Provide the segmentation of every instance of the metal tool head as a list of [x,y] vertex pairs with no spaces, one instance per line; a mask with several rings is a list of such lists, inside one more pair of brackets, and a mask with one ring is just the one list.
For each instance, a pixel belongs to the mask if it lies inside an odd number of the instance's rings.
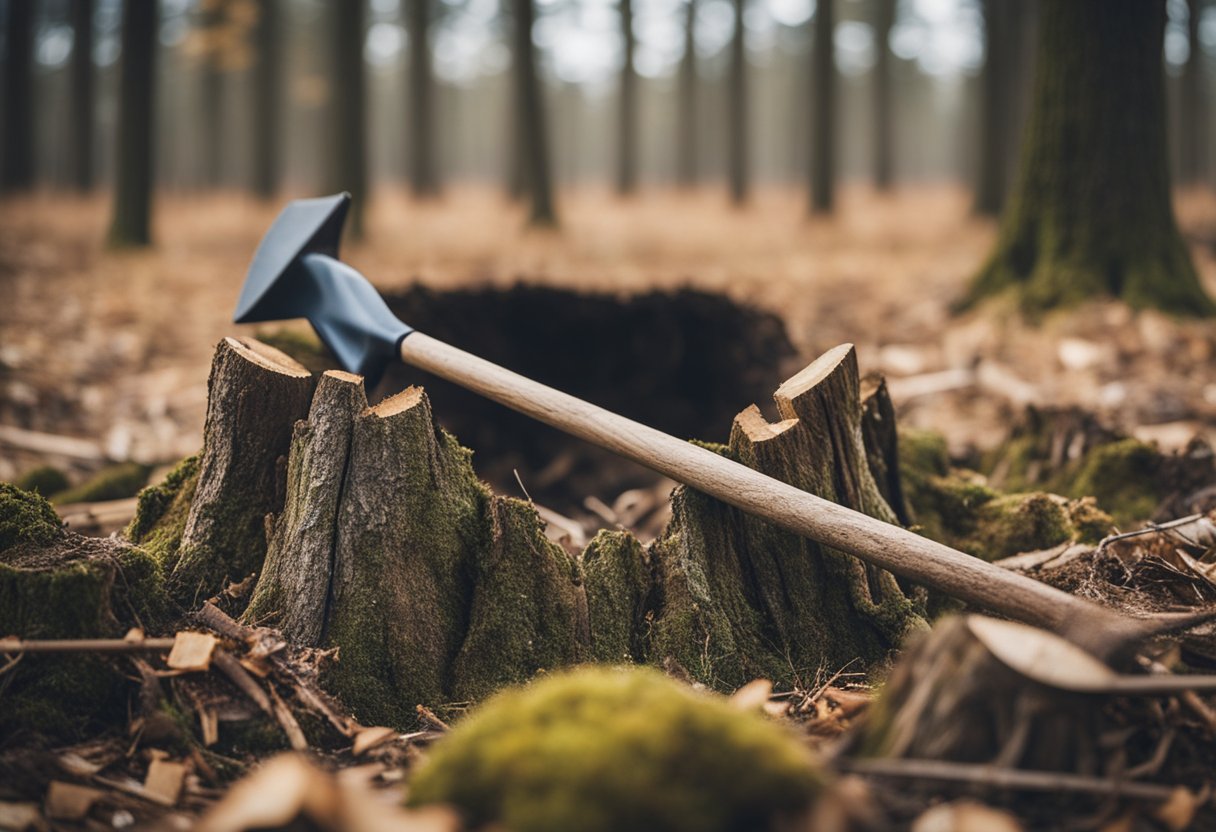
[[250,266],[234,315],[235,323],[249,323],[305,317],[346,370],[363,375],[369,387],[375,387],[388,363],[395,359],[401,340],[413,330],[394,316],[376,290],[359,272],[337,260],[341,232],[351,197],[344,193],[333,196],[293,201],[286,206],[262,240]]

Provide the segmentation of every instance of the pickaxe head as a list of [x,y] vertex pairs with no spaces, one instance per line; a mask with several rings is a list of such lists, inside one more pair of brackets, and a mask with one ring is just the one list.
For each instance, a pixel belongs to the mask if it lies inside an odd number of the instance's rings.
[[345,369],[363,375],[369,387],[375,387],[388,363],[396,359],[401,340],[413,330],[395,317],[366,278],[337,259],[342,226],[350,204],[350,194],[344,193],[333,196],[293,201],[286,206],[262,240],[251,263],[233,318],[237,324],[306,317]]

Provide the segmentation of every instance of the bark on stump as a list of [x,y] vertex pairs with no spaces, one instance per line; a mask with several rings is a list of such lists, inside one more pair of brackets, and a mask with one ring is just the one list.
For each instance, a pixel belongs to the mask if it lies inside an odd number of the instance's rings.
[[[786,684],[847,665],[862,668],[882,661],[907,630],[922,624],[917,605],[890,574],[770,526],[689,488],[676,489],[672,526],[649,548],[625,532],[601,532],[577,559],[547,539],[531,504],[493,495],[472,471],[470,452],[435,424],[429,401],[416,387],[367,409],[356,378],[331,371],[319,383],[308,420],[295,426],[283,511],[273,523],[270,548],[245,620],[279,627],[295,640],[341,651],[329,684],[364,721],[408,726],[419,703],[434,706],[480,698],[505,684],[577,661],[644,662],[678,669],[704,683],[727,689],[762,674]],[[848,345],[835,349],[780,387],[775,398],[784,420],[771,426],[754,407],[738,415],[726,454],[774,476],[894,523],[896,518],[875,481],[863,436],[863,413],[854,351]]]
[[144,501],[128,533],[134,543],[149,544],[163,561],[170,591],[178,602],[189,608],[221,589],[226,581],[238,581],[261,569],[267,547],[266,517],[282,510],[285,487],[285,468],[294,422],[307,414],[315,380],[304,367],[274,348],[249,339],[225,338],[218,346],[212,363],[203,445],[196,476],[182,475],[172,491]]

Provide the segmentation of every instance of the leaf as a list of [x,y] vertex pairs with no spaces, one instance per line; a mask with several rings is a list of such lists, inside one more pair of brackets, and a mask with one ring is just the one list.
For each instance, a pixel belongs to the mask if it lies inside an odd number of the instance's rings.
[[971,633],[982,644],[1002,663],[1029,679],[1049,687],[1078,692],[1103,692],[1118,687],[1119,676],[1105,664],[1079,647],[1057,635],[1025,624],[970,614],[966,620]]

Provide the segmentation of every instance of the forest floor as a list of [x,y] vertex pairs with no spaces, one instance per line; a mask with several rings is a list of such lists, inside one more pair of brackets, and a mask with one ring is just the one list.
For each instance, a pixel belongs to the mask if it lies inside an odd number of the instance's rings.
[[[837,216],[809,220],[800,190],[761,189],[745,210],[732,210],[721,192],[647,192],[629,201],[590,188],[561,194],[561,232],[523,230],[523,210],[489,188],[451,188],[440,201],[419,204],[400,191],[381,189],[369,209],[366,240],[348,245],[343,255],[385,290],[416,283],[440,289],[529,283],[572,290],[627,294],[691,286],[777,313],[805,361],[843,341],[856,343],[863,372],[879,370],[888,376],[902,425],[931,427],[947,436],[955,452],[999,443],[1010,420],[1027,404],[1081,405],[1123,429],[1172,449],[1216,427],[1216,384],[1208,371],[1216,354],[1216,323],[1173,320],[1102,301],[1050,317],[1035,327],[1000,302],[960,316],[950,310],[993,243],[996,224],[973,217],[967,192],[950,186],[908,186],[887,197],[860,186],[843,188]],[[242,330],[229,321],[249,258],[279,208],[235,194],[161,196],[157,202],[154,249],[113,252],[104,247],[108,202],[44,194],[0,204],[0,425],[93,440],[106,458],[168,464],[200,446],[209,357],[221,336]],[[1180,193],[1177,211],[1205,285],[1216,296],[1216,194]],[[41,458],[0,444],[0,479],[9,479]]]

